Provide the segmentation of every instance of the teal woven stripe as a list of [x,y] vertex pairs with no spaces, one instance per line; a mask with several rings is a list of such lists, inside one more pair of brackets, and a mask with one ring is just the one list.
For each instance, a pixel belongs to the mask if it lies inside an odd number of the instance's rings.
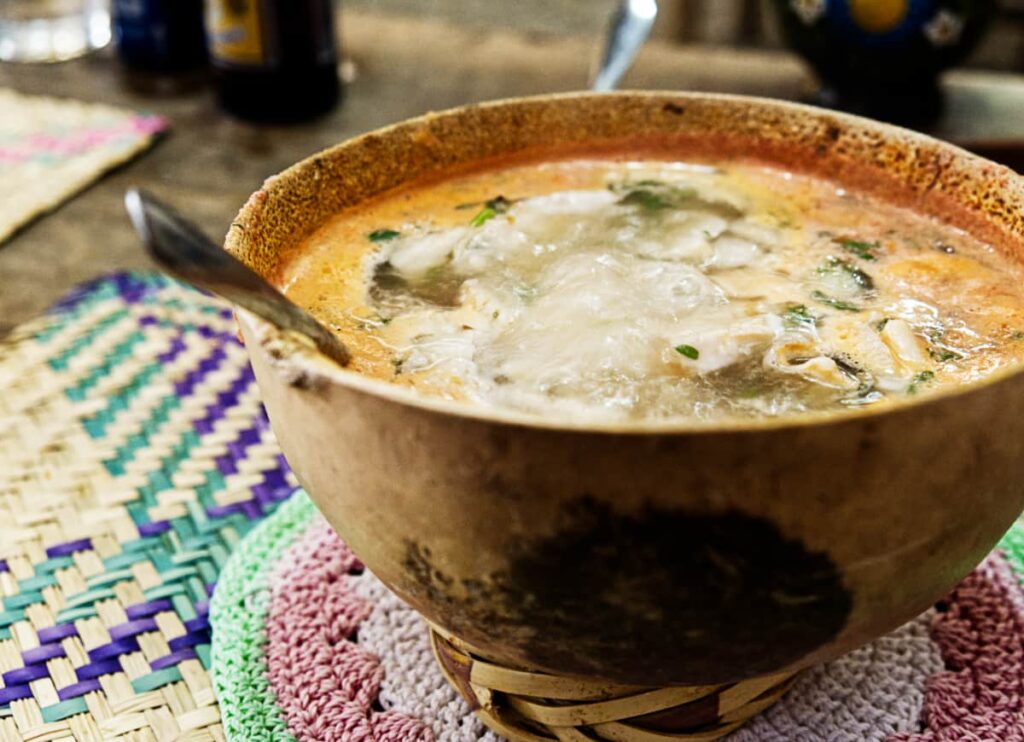
[[[119,475],[124,473],[124,464],[133,458],[137,450],[148,445],[148,436],[160,430],[162,425],[169,419],[171,411],[181,406],[181,400],[176,396],[168,396],[150,410],[149,417],[142,421],[144,432],[130,437],[116,449],[114,458],[104,462],[111,474]],[[95,414],[90,421],[89,433],[94,437],[102,437],[105,433],[106,425],[113,421],[116,413],[127,406],[122,401]]]
[[95,617],[97,614],[96,608],[91,604],[77,608],[65,609],[59,612],[56,619],[56,623],[71,623],[78,620]]
[[[48,362],[51,367],[56,370],[66,370],[70,359],[94,342],[98,338],[122,320],[126,319],[130,314],[128,309],[120,309],[103,318],[87,331],[81,335],[72,343],[60,353],[52,358]],[[56,325],[54,332],[60,329],[63,325]]]
[[[158,364],[146,368],[132,380],[130,384],[120,389],[116,395],[109,398],[107,406],[81,422],[93,438],[103,437],[106,433],[106,427],[115,420],[118,414],[128,408],[131,402],[151,379],[163,372]],[[166,397],[150,410],[149,417],[143,421],[144,428],[151,433],[168,420],[170,411],[180,406],[180,400],[176,397]]]
[[50,574],[60,569],[64,569],[74,565],[74,560],[72,556],[60,556],[51,558],[34,565],[34,571],[37,576],[45,574]]
[[193,600],[181,594],[171,596],[171,601],[176,612],[183,621],[191,620],[197,616],[194,606]]
[[132,680],[131,684],[134,691],[139,694],[155,690],[175,682],[181,681],[182,677],[177,665],[156,671]]
[[0,613],[0,628],[5,628],[25,618],[25,613],[23,609],[19,609],[15,610],[6,610]]
[[52,723],[61,721],[77,714],[87,713],[89,709],[85,700],[83,697],[78,697],[49,706],[41,709],[41,714],[42,718],[45,723]]
[[[146,338],[141,330],[135,330],[113,348],[99,365],[94,368],[74,385],[65,389],[65,396],[74,401],[80,401],[84,399],[89,391],[102,379],[109,375],[115,365],[132,356],[132,350]],[[159,366],[152,366],[145,370],[149,371],[148,376],[152,376],[155,372],[159,370]]]
[[115,599],[116,595],[113,589],[109,588],[98,588],[84,591],[75,595],[69,596],[66,600],[66,608],[73,609],[82,606],[91,606],[100,601],[105,600]]
[[273,514],[258,525],[236,550],[225,566],[210,606],[210,619],[215,639],[212,651],[211,676],[221,707],[227,738],[273,742],[295,739],[289,730],[269,683],[263,649],[265,642],[265,622],[269,604],[269,569],[280,560],[282,554],[308,526],[317,511],[304,492],[298,491]]
[[3,598],[3,604],[6,611],[16,611],[37,603],[43,603],[44,601],[41,591],[33,591],[29,592],[24,592]]
[[194,650],[204,668],[209,671],[211,667],[211,648],[209,644],[201,644],[194,647]]
[[99,574],[87,579],[86,584],[89,589],[93,589],[105,587],[113,585],[119,582],[133,579],[133,574],[131,569],[110,570],[108,566],[108,571],[104,573]]
[[41,590],[44,588],[57,584],[56,578],[53,574],[41,573],[21,581],[18,583],[19,589],[22,593]]

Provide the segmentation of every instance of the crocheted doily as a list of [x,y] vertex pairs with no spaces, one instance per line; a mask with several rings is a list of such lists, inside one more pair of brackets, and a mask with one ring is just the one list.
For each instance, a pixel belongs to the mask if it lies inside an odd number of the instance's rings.
[[[431,653],[427,629],[416,613],[386,589],[335,535],[303,492],[299,491],[244,539],[225,567],[211,604],[213,638],[211,674],[222,709],[225,732],[230,740],[350,741],[499,740],[479,722],[442,676]],[[945,740],[1024,741],[1024,525],[1018,524],[1004,538],[997,550],[936,607],[892,633],[833,662],[807,671],[787,696],[728,738],[736,742],[882,740],[889,742],[939,742]]]

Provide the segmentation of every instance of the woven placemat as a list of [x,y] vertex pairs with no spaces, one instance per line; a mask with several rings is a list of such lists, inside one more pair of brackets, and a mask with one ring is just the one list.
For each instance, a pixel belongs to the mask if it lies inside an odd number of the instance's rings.
[[130,159],[150,145],[156,134],[166,128],[166,121],[158,116],[140,115],[132,111],[110,106],[20,94],[0,88],[0,243],[35,217],[52,209],[114,167]]
[[209,595],[222,567],[238,541],[296,488],[264,415],[245,352],[235,338],[231,313],[221,302],[152,274],[124,274],[98,281],[75,292],[48,315],[17,329],[0,348],[0,740],[199,740],[224,738],[210,677]]
[[[300,491],[244,539],[224,569],[211,606],[213,678],[222,706],[228,740],[341,740],[497,742],[444,680],[432,656],[427,628],[418,616],[365,570]],[[1022,742],[1024,734],[1024,525],[1016,524],[993,553],[940,604],[898,630],[831,663],[807,671],[782,700],[727,738],[735,742],[963,742]]]

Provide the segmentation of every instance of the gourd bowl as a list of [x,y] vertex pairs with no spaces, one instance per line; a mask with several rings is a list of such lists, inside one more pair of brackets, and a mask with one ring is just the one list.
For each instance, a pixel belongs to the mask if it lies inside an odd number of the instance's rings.
[[[899,626],[937,601],[983,558],[1024,507],[1024,374],[1014,366],[973,383],[872,410],[720,422],[584,423],[433,398],[339,367],[298,340],[240,309],[239,322],[273,428],[299,479],[326,518],[375,575],[443,632],[497,663],[517,668],[645,686],[722,684],[809,666],[832,658]],[[718,95],[628,92],[550,96],[493,102],[417,118],[338,144],[269,179],[242,209],[226,238],[226,249],[265,276],[276,277],[284,254],[334,215],[387,191],[461,172],[519,161],[608,156],[716,161],[745,160],[820,176],[969,230],[1011,261],[1024,260],[1024,181],[1009,170],[926,136],[859,118],[789,103]]]

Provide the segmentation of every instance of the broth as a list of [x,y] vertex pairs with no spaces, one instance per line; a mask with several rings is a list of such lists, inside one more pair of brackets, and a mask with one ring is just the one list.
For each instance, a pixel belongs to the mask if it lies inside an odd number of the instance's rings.
[[1019,358],[1024,350],[1024,298],[1021,269],[963,231],[827,182],[748,163],[712,165],[647,161],[575,160],[525,165],[455,177],[436,184],[388,194],[333,219],[297,248],[279,278],[285,292],[336,331],[354,353],[353,369],[434,395],[545,414],[587,419],[647,419],[763,417],[875,405],[978,379]]

